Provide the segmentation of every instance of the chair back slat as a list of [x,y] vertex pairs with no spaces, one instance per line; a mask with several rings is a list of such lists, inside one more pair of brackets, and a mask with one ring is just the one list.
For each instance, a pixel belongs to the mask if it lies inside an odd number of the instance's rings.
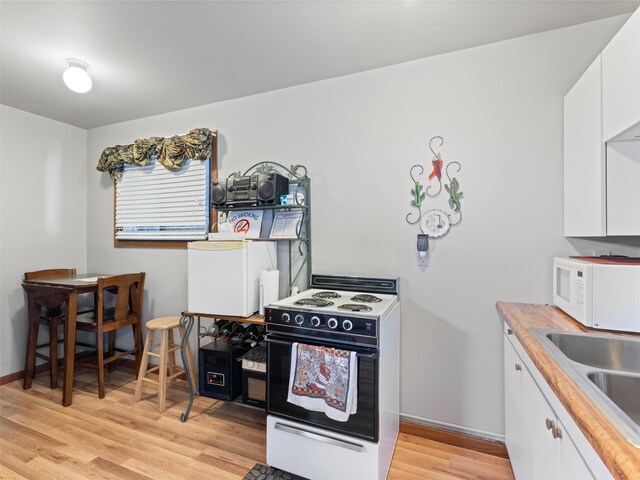
[[76,277],[76,271],[75,267],[70,269],[50,269],[28,272],[24,273],[24,280],[39,280],[55,278],[70,277]]
[[116,301],[114,315],[114,319],[117,323],[131,317],[140,317],[142,305],[142,295],[144,287],[145,272],[126,274],[99,278],[98,283],[98,320],[100,323],[105,304],[104,299],[105,292],[116,293]]

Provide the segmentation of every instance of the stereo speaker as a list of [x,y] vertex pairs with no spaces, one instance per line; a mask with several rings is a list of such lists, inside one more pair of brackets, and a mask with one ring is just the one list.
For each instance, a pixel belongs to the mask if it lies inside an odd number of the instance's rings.
[[214,207],[222,207],[226,205],[227,197],[227,186],[226,188],[227,180],[225,179],[216,179],[212,181],[211,191],[210,194],[212,203]]
[[258,183],[258,205],[276,205],[280,204],[280,196],[289,194],[289,179],[283,175],[273,172],[260,175]]

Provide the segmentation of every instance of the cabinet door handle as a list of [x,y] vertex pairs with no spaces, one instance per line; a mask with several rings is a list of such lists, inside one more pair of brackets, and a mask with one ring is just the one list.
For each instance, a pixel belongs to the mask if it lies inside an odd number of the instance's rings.
[[562,430],[558,427],[554,427],[552,430],[552,435],[554,439],[557,439],[562,438]]
[[522,370],[522,366],[518,363],[515,363],[515,369],[516,371],[520,371]]
[[546,418],[545,423],[546,427],[548,430],[552,430],[552,434],[553,434],[553,430],[555,427],[555,422],[552,420],[548,418]]

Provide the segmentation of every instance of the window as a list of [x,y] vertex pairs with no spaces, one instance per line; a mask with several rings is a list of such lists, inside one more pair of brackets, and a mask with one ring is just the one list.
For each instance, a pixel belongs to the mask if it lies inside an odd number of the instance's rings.
[[[188,160],[180,171],[172,172],[156,161],[155,156],[148,166],[125,165],[122,177],[115,185],[115,246],[127,246],[123,241],[184,241],[206,239],[210,225],[209,188],[212,172],[217,172],[211,158],[203,161],[197,160]],[[185,244],[169,245],[164,243],[159,246],[182,246]],[[136,242],[130,242],[131,246],[143,246]]]

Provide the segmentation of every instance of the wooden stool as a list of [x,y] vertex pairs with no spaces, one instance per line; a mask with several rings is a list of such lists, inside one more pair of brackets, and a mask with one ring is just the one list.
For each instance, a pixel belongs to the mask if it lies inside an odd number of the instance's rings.
[[[175,358],[175,352],[181,348],[180,344],[174,344],[173,329],[179,328],[180,338],[184,336],[184,329],[180,327],[180,316],[161,317],[151,320],[146,323],[147,332],[142,359],[137,381],[134,397],[134,402],[138,402],[141,398],[144,381],[158,385],[158,412],[165,411],[167,381],[175,384],[176,377],[185,372],[184,368],[176,365]],[[187,342],[186,347],[187,365],[192,379],[195,379],[193,361],[189,345]],[[150,356],[159,357],[159,365],[147,370]],[[155,331],[160,331],[161,339],[159,344],[152,345]],[[147,374],[158,371],[158,380],[145,378]],[[159,353],[155,353],[150,350],[159,346]],[[167,377],[167,370],[170,371]]]

